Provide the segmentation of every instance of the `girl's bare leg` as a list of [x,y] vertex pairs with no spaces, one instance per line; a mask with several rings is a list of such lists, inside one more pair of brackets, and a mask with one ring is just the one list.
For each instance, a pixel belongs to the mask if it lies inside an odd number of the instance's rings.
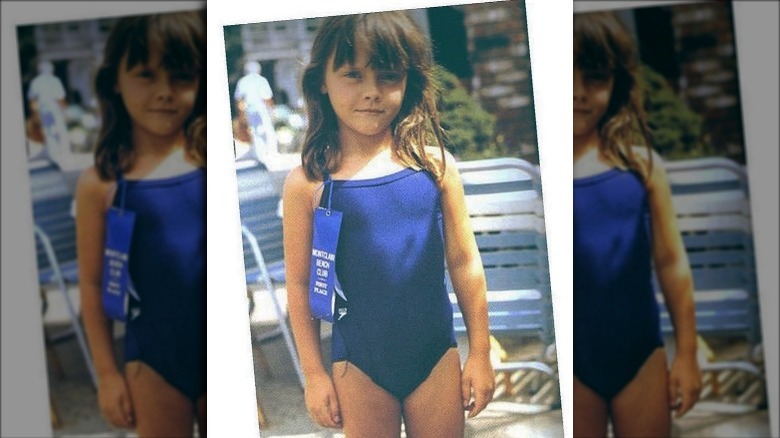
[[573,380],[573,425],[575,438],[601,438],[606,437],[607,431],[608,408],[606,403],[603,398],[590,388],[584,384],[575,376]]
[[459,355],[455,348],[451,348],[445,353],[426,380],[405,399],[403,405],[403,413],[406,435],[411,438],[432,437],[452,438],[464,436],[465,419],[461,393],[461,372]]
[[642,366],[634,379],[612,400],[611,408],[614,433],[616,437],[669,437],[671,432],[671,414],[668,399],[668,373],[665,352],[663,348],[658,348],[653,352]]
[[343,361],[334,363],[332,369],[334,384],[340,407],[343,430],[347,438],[368,437],[381,437],[396,438],[400,437],[401,423],[401,406],[397,399],[376,384],[364,373],[352,364]]
[[202,438],[207,438],[206,417],[206,394],[198,398],[196,407],[197,411],[197,418],[199,437]]
[[136,424],[136,428],[139,438],[159,438],[192,437],[193,429],[194,411],[192,401],[179,391],[168,383],[152,368],[140,361],[130,361],[125,368],[126,379],[132,400]]

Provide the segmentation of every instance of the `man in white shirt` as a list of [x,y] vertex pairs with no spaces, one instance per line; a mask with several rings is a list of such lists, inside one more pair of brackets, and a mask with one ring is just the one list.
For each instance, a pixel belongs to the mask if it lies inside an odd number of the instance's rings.
[[47,153],[52,160],[59,164],[63,157],[71,152],[69,135],[64,114],[66,92],[62,83],[54,73],[54,68],[51,62],[43,61],[38,64],[38,75],[31,81],[27,96],[32,111],[37,112],[43,129]]
[[245,75],[237,83],[234,97],[238,110],[245,112],[253,142],[253,147],[257,160],[266,164],[270,154],[276,154],[278,150],[276,135],[270,111],[273,106],[273,93],[267,80],[260,74],[261,70],[260,64],[254,60],[246,63],[244,70]]

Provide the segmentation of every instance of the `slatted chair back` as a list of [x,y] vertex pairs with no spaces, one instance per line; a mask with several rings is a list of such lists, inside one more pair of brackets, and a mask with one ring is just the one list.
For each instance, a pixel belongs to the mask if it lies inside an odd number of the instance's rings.
[[[752,342],[760,342],[760,324],[748,187],[744,168],[727,159],[701,159],[670,163],[666,165],[673,196],[673,201],[678,217],[678,222],[690,263],[695,287],[694,298],[696,309],[697,328],[700,334],[717,335],[739,334],[744,336]],[[662,329],[666,332],[673,332],[668,311],[664,305],[657,280],[654,279],[659,303],[661,307]]]
[[31,188],[39,283],[41,287],[52,284],[56,286],[65,301],[73,332],[76,336],[83,357],[93,384],[97,387],[97,380],[84,333],[79,320],[78,312],[69,294],[68,285],[78,284],[78,271],[76,247],[76,230],[73,212],[73,197],[62,171],[48,160],[36,160],[28,164]]
[[247,285],[260,284],[268,291],[273,305],[272,311],[278,325],[278,330],[282,335],[291,358],[292,363],[300,384],[304,385],[303,376],[291,332],[286,323],[286,311],[277,296],[276,285],[284,282],[284,267],[282,221],[279,209],[280,195],[272,174],[262,166],[252,163],[253,165],[238,165],[236,169],[240,211],[246,280]]
[[[78,282],[75,228],[75,220],[72,214],[73,195],[70,191],[62,173],[58,167],[47,160],[38,160],[29,163],[29,169],[33,210],[33,219],[38,229],[42,231],[50,243],[66,282],[74,283]],[[36,254],[40,283],[49,283],[54,281],[54,272],[51,259],[47,256],[47,252],[39,233],[36,240]]]
[[[538,169],[532,165],[519,159],[501,158],[458,163],[466,195],[466,202],[486,276],[489,319],[491,333],[509,332],[538,335],[547,345],[553,341],[552,311],[540,182]],[[455,309],[455,331],[465,331],[462,315],[451,293]]]
[[[283,243],[282,220],[278,211],[280,199],[280,193],[273,183],[271,174],[260,165],[242,166],[236,169],[239,198],[239,207],[242,226],[254,235],[265,260],[269,273],[274,281],[284,282],[283,254]],[[245,269],[248,283],[252,283],[261,281],[259,264],[246,238],[243,239]]]

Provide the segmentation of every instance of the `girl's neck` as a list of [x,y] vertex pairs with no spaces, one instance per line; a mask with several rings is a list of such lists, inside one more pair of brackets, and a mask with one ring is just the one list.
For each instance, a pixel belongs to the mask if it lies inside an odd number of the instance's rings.
[[340,144],[340,148],[342,159],[347,159],[368,160],[387,150],[392,150],[393,138],[389,128],[388,130],[375,136],[352,135],[343,131],[339,134]]
[[594,149],[599,149],[601,141],[600,136],[597,130],[593,130],[581,135],[574,135],[573,140],[573,159],[575,163],[583,156]]
[[383,176],[398,171],[403,167],[396,159],[393,152],[393,139],[388,130],[387,135],[372,137],[349,138],[349,136],[341,135],[341,157],[339,168],[332,175],[334,179],[362,179]]
[[157,136],[135,129],[132,137],[133,141],[134,155],[133,164],[125,176],[129,179],[152,179],[176,176],[191,171],[196,167],[187,153],[185,146],[187,140],[183,131],[172,136]]
[[142,129],[133,129],[132,136],[133,149],[137,155],[144,155],[167,156],[175,150],[184,147],[187,140],[183,129],[167,136],[156,135],[148,132]]

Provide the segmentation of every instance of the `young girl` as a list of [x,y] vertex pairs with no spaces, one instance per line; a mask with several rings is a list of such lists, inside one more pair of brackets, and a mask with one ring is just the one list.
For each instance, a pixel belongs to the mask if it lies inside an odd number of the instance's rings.
[[[116,427],[135,428],[141,437],[176,437],[193,435],[193,420],[196,416],[201,438],[206,436],[206,336],[205,157],[205,15],[202,11],[126,18],[117,21],[106,43],[104,58],[96,77],[96,91],[100,100],[102,126],[95,152],[95,164],[81,175],[77,189],[77,237],[83,317],[98,378],[98,402],[105,417]],[[139,299],[132,298],[126,327],[123,372],[113,355],[111,324],[102,307],[101,284],[103,268],[103,250],[107,209],[122,205],[136,216],[129,255],[129,274]]]
[[[343,428],[348,437],[399,437],[402,419],[408,436],[463,436],[465,408],[471,418],[482,410],[493,396],[494,376],[490,362],[485,278],[464,200],[464,194],[453,157],[444,151],[435,103],[431,49],[425,36],[406,13],[392,12],[327,18],[321,25],[302,82],[309,120],[301,167],[292,170],[284,186],[284,250],[290,315],[305,379],[305,399],[311,417],[324,427]],[[348,313],[334,323],[332,342],[332,377],[327,374],[320,351],[319,322],[312,319],[308,299],[313,209],[331,188],[331,208],[343,213],[335,269],[348,303]],[[469,352],[462,374],[453,331],[452,312],[444,281],[445,260],[468,328]]]
[[[696,330],[692,296],[693,284],[687,257],[676,222],[670,189],[661,159],[651,148],[637,81],[637,64],[631,39],[615,15],[604,13],[574,16],[574,147],[574,436],[606,436],[608,417],[612,422],[615,436],[644,436],[661,437],[670,435],[670,409],[680,417],[693,406],[700,396],[701,378],[696,359]],[[675,329],[676,353],[668,372],[659,323],[659,314],[651,281],[653,265],[658,276]],[[642,138],[643,146],[635,146],[637,138]]]

